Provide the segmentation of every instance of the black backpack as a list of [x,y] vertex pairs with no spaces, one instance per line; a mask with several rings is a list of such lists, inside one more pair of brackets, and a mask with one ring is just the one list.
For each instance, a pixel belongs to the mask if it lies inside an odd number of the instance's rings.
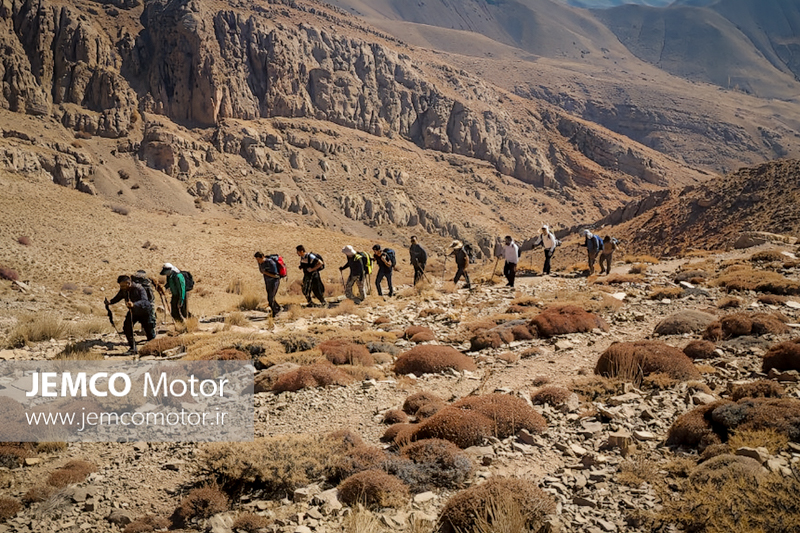
[[465,244],[463,248],[467,255],[469,263],[475,263],[476,261],[475,254],[470,244]]
[[384,252],[383,252],[387,259],[390,263],[393,270],[396,266],[396,255],[394,250],[392,249],[385,249]]
[[131,276],[131,280],[136,283],[140,285],[144,290],[146,294],[147,298],[151,303],[155,301],[155,294],[152,283],[148,278],[144,277],[135,276]]
[[182,274],[184,279],[185,285],[185,289],[187,292],[192,290],[195,284],[192,274],[188,271],[181,271],[180,273]]
[[[311,255],[315,257],[320,261],[322,265],[317,271],[318,272],[325,269],[325,263],[323,258],[320,254],[314,253],[309,253],[309,255]],[[313,261],[309,261],[309,266],[313,265]]]

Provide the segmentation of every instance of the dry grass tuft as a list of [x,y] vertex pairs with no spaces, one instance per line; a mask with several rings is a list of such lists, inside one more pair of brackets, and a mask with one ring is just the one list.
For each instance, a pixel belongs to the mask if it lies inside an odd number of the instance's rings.
[[685,381],[692,379],[699,379],[700,375],[688,357],[680,350],[659,341],[640,341],[634,342],[613,343],[600,357],[595,367],[594,373],[606,377],[615,377],[638,384],[642,381],[645,376],[660,373],[666,374],[673,379]]
[[751,335],[758,336],[766,334],[781,334],[788,333],[789,329],[785,324],[786,318],[777,313],[772,314],[764,313],[736,313],[724,317],[718,321],[709,324],[703,335],[704,339],[715,341],[737,337]]
[[237,306],[240,311],[253,311],[258,309],[263,299],[260,294],[248,293],[243,295],[239,302],[238,306]]
[[185,349],[186,343],[186,339],[182,336],[166,336],[164,337],[158,337],[150,341],[149,341],[139,348],[139,354],[143,356],[160,356],[164,354],[164,352],[178,347]]
[[244,512],[246,513],[239,514],[234,521],[232,529],[235,531],[243,531],[247,533],[257,533],[271,524],[270,520],[263,516],[250,512]]
[[714,281],[714,285],[724,288],[729,292],[740,291],[752,291],[784,295],[800,295],[800,282],[791,280],[776,272],[759,270],[735,265],[724,270]]
[[289,391],[297,391],[306,388],[315,388],[333,386],[342,386],[354,382],[354,378],[344,371],[327,362],[321,362],[294,370],[282,375],[275,383],[272,390],[277,393]]
[[621,484],[631,487],[636,488],[640,487],[644,483],[652,483],[657,476],[659,468],[657,464],[642,454],[634,458],[629,459],[620,464],[617,479]]
[[410,498],[408,486],[398,478],[380,470],[368,470],[351,476],[342,482],[339,488],[339,497],[342,502],[352,506],[360,503],[368,508],[383,508],[387,507],[398,508],[406,504]]
[[768,380],[762,379],[751,382],[733,386],[731,390],[731,397],[733,401],[738,401],[745,398],[780,398],[784,396],[785,390],[783,386],[776,382]]
[[597,278],[593,283],[600,285],[611,285],[634,284],[642,283],[644,279],[641,275],[635,274],[611,274],[602,278]]
[[648,298],[652,300],[677,299],[682,296],[684,291],[681,287],[664,287],[655,290],[648,295]]
[[[412,426],[413,432],[410,436],[412,441],[427,439],[441,439],[449,441],[462,449],[482,444],[485,439],[493,434],[493,424],[491,420],[477,411],[461,409],[453,407],[445,407],[429,418],[419,424]],[[398,442],[399,432],[394,441]]]
[[683,351],[686,356],[693,360],[706,359],[717,357],[717,353],[715,352],[716,346],[714,343],[706,340],[695,340],[688,343],[686,347],[684,347]]
[[18,500],[4,496],[0,496],[0,521],[4,521],[9,519],[15,516],[22,508],[22,506]]
[[542,433],[546,428],[546,422],[544,418],[521,398],[507,394],[494,393],[484,395],[466,397],[453,404],[453,408],[469,410],[479,413],[489,419],[492,423],[493,436],[502,439],[514,435],[521,429],[525,429],[534,434]]
[[596,328],[608,332],[609,326],[603,319],[578,307],[566,305],[568,306],[552,306],[532,319],[530,324],[531,328],[535,327],[540,337],[548,338],[554,336],[575,333],[589,332]]
[[245,314],[239,311],[231,312],[225,319],[226,326],[231,326],[246,327],[250,325],[250,321]]
[[653,256],[649,255],[625,255],[622,259],[624,263],[629,264],[636,263],[659,264],[659,259]]
[[786,303],[789,299],[788,297],[769,294],[763,294],[758,296],[758,302],[768,305],[780,306]]
[[384,413],[382,421],[383,424],[391,425],[401,423],[407,423],[409,419],[407,414],[401,410],[397,409],[390,409]]
[[32,458],[36,455],[27,443],[0,443],[0,467],[11,469],[18,468],[26,458]]
[[800,371],[800,338],[789,341],[782,342],[772,346],[765,355],[762,362],[762,372],[768,373],[772,368],[781,371],[795,370]]
[[181,501],[179,505],[175,510],[172,516],[173,525],[177,528],[186,527],[192,520],[204,518],[208,518],[216,514],[226,511],[229,507],[229,501],[227,495],[215,486],[206,486],[193,489]]
[[19,281],[19,275],[16,270],[9,267],[0,265],[0,279],[11,281]]
[[148,533],[167,529],[171,524],[170,520],[164,518],[151,515],[145,515],[134,520],[125,527],[122,533]]
[[470,488],[455,495],[447,501],[440,515],[440,532],[445,533],[471,533],[540,531],[545,516],[555,512],[556,506],[551,497],[529,481],[515,478],[493,477],[484,483]]
[[730,449],[735,451],[743,447],[755,448],[760,447],[765,447],[771,455],[775,455],[787,448],[789,441],[788,436],[778,432],[773,429],[763,429],[759,430],[742,430],[734,432],[729,438],[728,443]]
[[531,400],[534,405],[543,405],[545,404],[556,407],[565,403],[572,393],[568,390],[562,387],[554,386],[544,387],[531,396]]
[[368,349],[363,345],[355,343],[347,339],[335,338],[322,342],[318,348],[328,361],[336,365],[351,365],[374,366],[374,360]]
[[742,304],[742,300],[736,297],[732,296],[728,296],[721,299],[717,302],[717,307],[720,309],[726,309],[739,308]]
[[718,444],[727,439],[727,433],[724,427],[713,421],[712,416],[714,409],[732,403],[726,400],[720,400],[694,409],[678,417],[669,429],[667,440],[667,445],[683,446],[702,449],[710,445]]
[[440,404],[444,403],[444,400],[436,394],[430,391],[422,391],[411,395],[406,398],[402,407],[402,409],[406,414],[413,415],[424,405],[430,403],[435,403]]
[[629,266],[628,274],[633,275],[640,275],[646,273],[649,267],[643,263],[636,263]]
[[28,490],[22,497],[22,501],[25,505],[29,505],[33,503],[39,503],[45,501],[55,494],[58,490],[57,488],[49,485],[36,485]]
[[53,339],[59,340],[65,338],[69,333],[68,325],[54,313],[42,313],[38,314],[29,314],[20,316],[16,325],[8,335],[9,340],[13,347],[20,347],[26,344],[47,341]]
[[71,484],[83,482],[89,474],[97,471],[97,467],[92,463],[81,460],[71,460],[60,468],[54,471],[48,476],[47,483],[54,487],[61,488]]
[[776,262],[782,262],[788,258],[780,252],[775,250],[765,250],[752,254],[747,260],[754,263],[765,262],[769,263]]
[[465,371],[477,371],[477,366],[473,360],[450,346],[436,345],[418,345],[398,357],[393,367],[393,371],[397,374],[413,374],[419,376],[427,373],[431,374],[440,373],[448,370]]

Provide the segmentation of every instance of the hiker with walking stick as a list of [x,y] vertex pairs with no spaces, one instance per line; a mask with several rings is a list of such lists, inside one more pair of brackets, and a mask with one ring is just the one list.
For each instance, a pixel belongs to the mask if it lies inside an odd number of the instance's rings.
[[160,273],[166,276],[166,288],[171,292],[171,316],[177,322],[182,322],[188,317],[187,294],[186,280],[182,272],[169,263],[165,263]]
[[320,306],[327,306],[327,302],[324,297],[325,289],[320,273],[325,267],[324,261],[321,255],[313,253],[307,252],[302,244],[295,247],[300,260],[299,268],[303,271],[302,293],[306,298],[308,303],[308,307],[316,307],[312,299],[312,295],[316,297],[320,302]]
[[109,311],[110,319],[110,306],[124,299],[128,310],[124,324],[123,330],[129,345],[128,355],[137,353],[133,330],[134,323],[141,323],[148,341],[156,338],[155,322],[152,318],[152,304],[142,286],[131,281],[130,276],[122,275],[117,278],[120,290],[110,301],[104,298],[104,303]]
[[[366,297],[365,280],[365,266],[359,255],[353,247],[348,245],[343,248],[342,253],[346,254],[347,263],[339,268],[340,272],[348,268],[350,272],[345,287],[345,296],[353,300],[356,304],[360,304]],[[357,287],[359,295],[355,296],[353,289],[354,285]]]
[[410,239],[411,245],[409,249],[410,257],[410,262],[414,270],[414,285],[416,285],[420,279],[424,277],[427,260],[427,252],[418,244],[416,236],[412,236]]
[[469,263],[469,256],[465,250],[462,241],[454,240],[448,248],[449,252],[447,255],[454,255],[457,267],[457,271],[453,281],[454,285],[458,283],[459,279],[463,276],[465,280],[465,284],[463,288],[467,289],[471,289],[471,283],[467,271]]

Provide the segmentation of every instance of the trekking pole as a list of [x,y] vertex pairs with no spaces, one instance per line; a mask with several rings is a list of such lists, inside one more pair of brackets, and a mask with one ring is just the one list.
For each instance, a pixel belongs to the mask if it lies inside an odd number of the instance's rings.
[[110,308],[110,305],[106,297],[104,302],[106,310],[107,310],[107,315],[111,324],[114,329],[116,334],[121,338],[122,338],[122,336],[117,328],[113,319],[113,314]]
[[446,264],[448,256],[446,254],[444,261],[442,275],[442,282],[444,282],[445,275],[446,269]]
[[493,283],[493,279],[496,271],[496,268],[499,262],[500,257],[497,257],[496,260],[495,264],[494,264],[491,276],[489,282],[490,284]]
[[340,274],[341,282],[343,286],[343,292],[347,291],[346,290],[345,282],[344,280],[342,271],[340,269]]

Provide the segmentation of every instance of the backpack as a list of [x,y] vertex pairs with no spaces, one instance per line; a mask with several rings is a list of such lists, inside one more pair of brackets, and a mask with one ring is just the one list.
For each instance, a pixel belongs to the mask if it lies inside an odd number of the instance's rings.
[[179,273],[183,276],[185,284],[185,291],[188,292],[192,290],[195,284],[192,274],[188,271],[182,271]]
[[287,276],[287,269],[284,261],[282,257],[276,253],[272,255],[268,256],[268,258],[274,266],[274,273],[279,275],[282,279]]
[[385,249],[383,252],[390,264],[393,269],[396,267],[396,255],[394,250],[392,249]]
[[465,244],[463,248],[467,255],[469,263],[475,263],[476,261],[475,254],[470,244]]
[[153,285],[149,279],[141,277],[135,276],[131,276],[131,280],[136,283],[142,286],[145,291],[147,298],[151,303],[155,301],[155,293],[153,289]]
[[363,252],[358,252],[355,257],[363,264],[364,272],[368,275],[372,273],[372,269],[373,265],[371,256]]
[[[320,261],[322,265],[317,271],[318,272],[325,269],[325,263],[323,258],[320,254],[312,253],[308,252],[310,253],[307,255],[313,256]],[[313,261],[309,260],[309,266],[313,265]]]

